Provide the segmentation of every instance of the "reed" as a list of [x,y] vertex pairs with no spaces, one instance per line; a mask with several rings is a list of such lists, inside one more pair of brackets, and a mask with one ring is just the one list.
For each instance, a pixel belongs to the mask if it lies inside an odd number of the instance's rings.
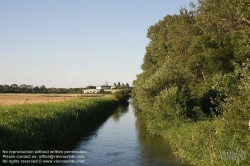
[[111,98],[104,97],[100,98],[78,99],[52,103],[29,104],[0,107],[0,149],[7,150],[25,150],[23,149],[36,150],[40,149],[49,150],[65,150],[74,146],[81,136],[94,128],[111,114],[116,106],[116,102]]
[[244,127],[227,126],[225,128],[223,119],[217,119],[212,121],[210,120],[198,121],[194,122],[190,121],[174,120],[171,125],[169,122],[156,120],[147,121],[147,131],[153,135],[160,135],[172,146],[173,152],[185,162],[191,165],[225,165],[229,166],[234,165],[249,165],[250,152],[249,139],[250,141],[249,131],[244,122],[242,125]]

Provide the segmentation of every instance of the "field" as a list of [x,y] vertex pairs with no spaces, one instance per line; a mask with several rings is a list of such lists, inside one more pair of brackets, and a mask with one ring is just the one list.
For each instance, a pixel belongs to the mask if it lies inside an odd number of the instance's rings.
[[19,104],[26,104],[39,103],[56,102],[61,101],[68,100],[76,98],[76,94],[0,94],[0,106],[14,105]]

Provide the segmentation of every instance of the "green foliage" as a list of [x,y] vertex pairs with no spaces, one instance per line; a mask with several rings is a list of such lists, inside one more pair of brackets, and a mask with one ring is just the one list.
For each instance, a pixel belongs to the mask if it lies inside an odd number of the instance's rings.
[[250,144],[249,132],[247,129],[247,122],[250,118],[250,88],[250,76],[249,71],[250,67],[250,63],[247,59],[250,54],[250,10],[248,0],[200,0],[198,9],[193,4],[191,12],[183,7],[178,15],[168,15],[154,25],[150,26],[147,36],[150,40],[141,67],[143,72],[139,74],[133,84],[134,86],[132,96],[140,113],[144,116],[148,123],[148,128],[149,132],[168,137],[183,158],[195,165],[249,165],[249,161],[224,161],[219,157],[222,150],[235,149],[249,151]]
[[[239,82],[237,87],[238,91],[238,95],[230,95],[227,99],[227,103],[223,104],[223,108],[225,111],[223,118],[224,117],[227,125],[229,123],[237,125],[237,122],[240,128],[246,128],[246,124],[248,120],[250,120],[250,94],[250,62],[248,59],[241,67],[237,66],[236,71],[237,75],[240,74],[240,82]],[[245,124],[241,123],[245,121]]]
[[0,85],[0,93],[49,93],[66,94],[66,93],[73,94],[78,94],[82,92],[82,88],[68,88],[70,89],[62,88],[46,88],[46,86],[45,85],[39,86],[41,87],[35,86],[34,89],[32,85],[29,89],[26,84],[23,84],[19,86],[16,84],[12,84],[11,86],[7,85]]
[[[134,84],[133,97],[138,104],[138,107],[142,109],[149,109],[155,101],[155,97],[159,95],[165,88],[170,88],[175,85],[178,89],[176,93],[178,97],[177,102],[181,107],[186,109],[186,114],[190,119],[189,115],[194,113],[193,108],[197,110],[201,110],[209,116],[222,114],[223,111],[220,106],[229,93],[237,93],[238,76],[234,75],[234,62],[244,63],[249,53],[249,31],[248,22],[249,16],[246,12],[249,8],[245,8],[243,4],[247,4],[246,0],[242,0],[239,4],[237,0],[230,1],[222,0],[220,1],[199,1],[200,5],[197,9],[193,6],[191,12],[184,8],[180,10],[180,14],[172,16],[168,15],[158,22],[149,28],[147,36],[151,40],[146,49],[146,52],[142,66],[143,73],[139,74]],[[188,95],[183,92],[184,88],[188,90]],[[239,14],[240,10],[245,14]]]
[[170,87],[172,88],[162,90],[158,96],[156,96],[155,101],[153,107],[153,113],[155,113],[156,114],[158,119],[163,120],[172,121],[170,120],[180,118],[181,114],[182,114],[180,106],[177,102],[177,94],[178,88],[176,87]]
[[221,110],[218,109],[218,108],[221,103],[221,101],[223,102],[226,97],[226,96],[214,90],[209,89],[201,98],[200,101],[200,106],[203,111],[206,115],[210,117],[214,117],[219,115],[221,114]]
[[104,89],[100,89],[98,92],[98,93],[103,94],[105,93]]
[[114,91],[113,95],[115,99],[116,100],[120,102],[127,102],[125,101],[129,100],[130,94],[129,96],[130,91],[128,90],[120,90],[115,92]]

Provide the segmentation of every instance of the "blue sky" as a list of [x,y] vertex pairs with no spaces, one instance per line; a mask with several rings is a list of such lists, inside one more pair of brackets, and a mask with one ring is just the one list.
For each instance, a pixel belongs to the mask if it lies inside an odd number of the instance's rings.
[[168,14],[178,14],[180,8],[186,6],[188,10],[191,0],[35,0],[0,0],[0,84],[25,84],[37,86],[44,85],[47,87],[66,88],[84,87],[88,85],[99,85],[103,84],[107,81],[111,86],[115,82],[131,83],[136,79],[136,75],[142,72],[140,68],[145,52],[145,48],[149,42],[146,36],[148,28]]

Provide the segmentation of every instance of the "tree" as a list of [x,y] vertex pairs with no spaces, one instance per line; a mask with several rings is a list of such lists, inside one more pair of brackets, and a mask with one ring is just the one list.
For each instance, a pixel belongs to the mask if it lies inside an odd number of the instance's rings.
[[41,89],[46,89],[46,86],[45,85],[41,85],[40,88]]
[[[243,5],[249,6],[249,0],[241,0],[239,3],[239,0],[222,0],[218,1],[214,0],[208,1],[202,0],[198,2],[201,3],[197,13],[199,13],[196,17],[196,27],[198,27],[200,32],[200,36],[196,36],[196,43],[192,46],[199,48],[200,52],[206,59],[207,65],[202,67],[203,72],[208,76],[216,72],[228,73],[233,71],[234,67],[232,62],[237,62],[242,63],[249,56],[250,50],[248,47],[249,45],[249,32],[245,29],[249,29],[249,23],[245,22],[243,18],[250,18],[244,13],[248,11]],[[196,56],[201,56],[197,54],[193,57],[197,60]]]
[[27,85],[26,84],[22,84],[18,87],[24,91],[27,87]]
[[35,86],[33,89],[33,93],[39,93],[40,89],[38,86]]
[[12,92],[14,92],[18,89],[18,85],[16,84],[12,84],[10,87],[10,92],[14,93]]
[[130,95],[129,97],[129,91],[127,90],[118,90],[120,91],[115,91],[117,92],[113,93],[113,95],[115,99],[116,100],[120,102],[127,102],[125,101],[129,100]]
[[98,93],[103,94],[105,93],[104,89],[100,89],[98,92]]
[[117,86],[115,82],[113,85],[113,86]]
[[[210,109],[215,110],[220,107],[220,100],[224,100],[224,96],[217,97],[221,92],[212,90],[213,79],[219,74],[226,75],[234,72],[234,63],[244,64],[250,53],[250,33],[249,29],[250,21],[250,15],[249,0],[199,0],[199,8],[196,8],[193,3],[191,12],[184,8],[180,9],[180,13],[172,16],[168,15],[153,25],[149,27],[147,36],[150,40],[141,66],[143,73],[139,74],[133,84],[134,86],[132,96],[138,108],[147,112],[148,116],[154,118],[159,115],[156,111],[167,110],[162,107],[169,107],[160,102],[171,99],[170,106],[174,108],[178,108],[188,116],[190,110],[193,116],[195,111],[201,110],[209,115]],[[219,98],[219,102],[215,101]],[[238,84],[234,83],[235,87]],[[175,98],[170,96],[176,96]]]
[[120,82],[118,82],[117,85],[119,88],[121,86]]
[[12,84],[11,87],[14,88],[18,88],[18,85],[16,84]]
[[46,86],[45,85],[41,85],[40,87],[40,91],[43,93],[46,93],[47,91]]
[[10,91],[10,89],[9,85],[6,85],[6,83],[3,87],[3,92],[5,92],[5,93]]

